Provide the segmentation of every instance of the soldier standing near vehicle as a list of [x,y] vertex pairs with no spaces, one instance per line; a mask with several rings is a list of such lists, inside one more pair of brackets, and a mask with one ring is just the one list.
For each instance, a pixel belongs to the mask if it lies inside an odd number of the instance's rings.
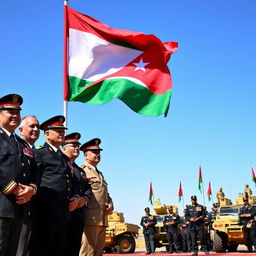
[[213,245],[214,233],[213,223],[216,218],[217,213],[218,205],[217,203],[214,203],[212,209],[212,210],[213,211],[209,212],[207,221],[209,229],[210,237],[210,247],[211,251],[213,249]]
[[164,219],[163,223],[165,226],[167,234],[167,237],[169,245],[169,253],[173,253],[174,250],[177,253],[179,253],[178,246],[178,226],[180,223],[180,218],[178,214],[174,213],[172,205],[168,208],[169,214],[164,217]]
[[245,185],[244,194],[244,198],[250,198],[248,197],[252,196],[252,191],[249,186],[248,184]]
[[192,246],[193,256],[199,255],[198,254],[197,236],[199,238],[201,246],[201,250],[205,252],[205,254],[209,254],[209,253],[206,247],[204,232],[204,225],[205,213],[204,206],[201,205],[197,203],[197,198],[194,194],[191,198],[192,205],[188,205],[186,209],[186,215],[185,213],[186,220],[190,221],[189,222],[190,234],[191,232]]
[[220,187],[218,193],[217,191],[217,195],[216,195],[218,203],[220,204],[220,201],[224,199],[225,195],[223,191],[222,187]]
[[141,219],[140,225],[143,227],[143,231],[146,247],[146,254],[154,254],[155,250],[154,240],[154,236],[156,231],[155,226],[157,224],[156,217],[151,215],[149,207],[146,207],[145,210],[145,217],[144,215]]
[[248,199],[246,196],[244,199],[243,197],[244,204],[245,205],[241,208],[239,213],[240,221],[243,226],[243,227],[245,234],[246,241],[246,245],[248,249],[248,252],[252,252],[252,245],[254,246],[254,250],[256,253],[256,223],[254,217],[255,219],[256,213],[256,209],[252,206],[249,204]]

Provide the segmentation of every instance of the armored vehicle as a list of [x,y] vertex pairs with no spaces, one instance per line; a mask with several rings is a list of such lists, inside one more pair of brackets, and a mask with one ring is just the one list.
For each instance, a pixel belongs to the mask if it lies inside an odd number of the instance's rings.
[[177,205],[165,205],[161,205],[160,199],[156,199],[154,203],[154,214],[157,220],[156,228],[155,241],[155,245],[156,247],[160,247],[165,246],[167,251],[169,251],[168,248],[168,243],[165,228],[163,224],[164,218],[168,213],[168,208],[171,206],[173,207],[174,213],[178,213],[178,209]]
[[123,213],[119,212],[112,212],[108,217],[109,225],[107,228],[106,232],[105,243],[105,252],[129,253],[133,253],[135,250],[136,245],[135,243],[135,239],[138,235],[138,232],[139,228],[137,225],[124,222],[124,218]]
[[[240,225],[239,216],[239,211],[243,204],[243,194],[239,194],[238,198],[236,200],[236,205],[230,205],[231,200],[227,200],[228,204],[220,203],[217,214],[216,219],[213,223],[213,227],[215,231],[213,245],[215,252],[226,252],[227,249],[230,252],[235,252],[239,244],[245,244],[245,236],[242,225]],[[249,204],[256,204],[256,197],[250,195],[249,200]]]

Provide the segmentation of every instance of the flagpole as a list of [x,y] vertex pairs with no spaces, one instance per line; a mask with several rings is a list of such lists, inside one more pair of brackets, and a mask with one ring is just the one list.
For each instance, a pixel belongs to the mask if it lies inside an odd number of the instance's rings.
[[[203,175],[202,177],[202,187],[203,201],[205,207],[205,201],[204,188]],[[200,164],[200,169],[201,167],[201,162]],[[201,171],[201,176],[202,174],[202,169]]]
[[[211,187],[211,201],[213,206],[213,197],[212,194],[213,196],[212,190],[212,186]],[[210,180],[210,182],[211,186],[212,184]]]
[[65,118],[65,124],[64,122],[65,127],[68,127],[68,107],[67,94],[66,90],[67,90],[67,55],[67,35],[66,18],[66,13],[65,6],[69,5],[68,4],[68,0],[64,0],[64,95],[63,110],[63,114]]
[[183,208],[183,212],[181,213],[183,213],[185,208],[184,201],[184,195],[182,196]]

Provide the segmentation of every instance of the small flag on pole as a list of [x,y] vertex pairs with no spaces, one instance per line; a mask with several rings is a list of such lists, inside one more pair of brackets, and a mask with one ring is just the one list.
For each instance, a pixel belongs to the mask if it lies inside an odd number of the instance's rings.
[[201,193],[202,193],[202,181],[203,183],[202,179],[202,175],[201,166],[199,168],[198,185],[198,188]]
[[178,190],[179,203],[181,200],[182,195],[183,197],[183,192],[181,183],[180,181],[179,192]]
[[152,182],[150,181],[149,197],[149,199],[148,200],[151,205],[153,205],[153,191]]
[[209,181],[209,184],[207,192],[208,197],[208,201],[212,200],[211,199],[212,193],[211,184]]
[[256,178],[255,173],[253,167],[251,167],[252,173],[252,180],[255,184],[256,182]]

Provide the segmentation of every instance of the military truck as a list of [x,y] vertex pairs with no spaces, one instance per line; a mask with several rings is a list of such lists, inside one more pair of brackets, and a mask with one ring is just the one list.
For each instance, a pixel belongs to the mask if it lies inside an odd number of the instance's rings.
[[[243,194],[239,194],[236,200],[236,204],[232,205],[230,200],[226,200],[226,203],[221,201],[217,212],[216,219],[213,223],[213,227],[215,231],[213,245],[214,250],[219,253],[228,251],[231,252],[235,252],[239,244],[244,244],[246,243],[245,239],[245,235],[243,229],[241,224],[240,226],[239,215],[239,211],[243,204]],[[256,204],[256,197],[250,195],[249,200],[249,204]]]
[[161,247],[165,246],[166,247],[166,251],[169,251],[168,244],[167,236],[166,233],[163,222],[164,220],[165,215],[169,214],[168,209],[171,206],[173,207],[174,213],[178,213],[178,209],[177,205],[165,205],[166,204],[161,205],[161,203],[160,199],[156,199],[158,200],[155,200],[153,208],[154,208],[154,214],[157,220],[156,228],[155,241],[155,246],[157,247]]
[[135,250],[136,245],[135,243],[135,239],[138,235],[138,232],[139,228],[137,225],[124,222],[124,218],[123,213],[119,212],[112,212],[108,217],[109,225],[107,228],[106,232],[105,243],[105,252],[109,253],[113,252],[122,253],[133,253]]

